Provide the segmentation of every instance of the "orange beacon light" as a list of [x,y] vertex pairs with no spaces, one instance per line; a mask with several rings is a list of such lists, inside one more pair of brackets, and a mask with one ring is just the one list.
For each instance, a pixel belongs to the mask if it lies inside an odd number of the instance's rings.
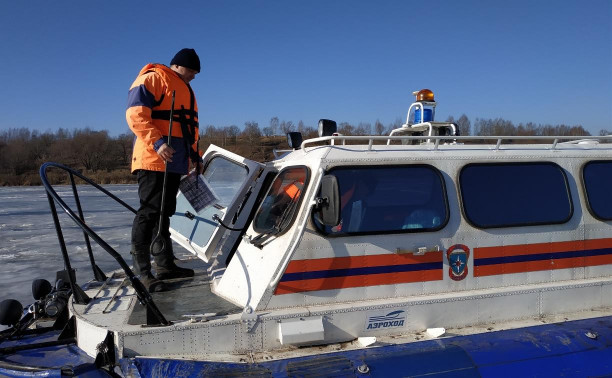
[[[416,124],[424,122],[429,122],[433,121],[433,110],[430,108],[425,108],[421,106],[416,108],[414,114],[415,119],[414,122]],[[431,105],[433,104],[426,104],[430,102],[434,102],[433,106],[435,106],[434,94],[432,90],[427,89],[423,89],[412,93],[416,96],[416,101],[423,103],[420,105]]]

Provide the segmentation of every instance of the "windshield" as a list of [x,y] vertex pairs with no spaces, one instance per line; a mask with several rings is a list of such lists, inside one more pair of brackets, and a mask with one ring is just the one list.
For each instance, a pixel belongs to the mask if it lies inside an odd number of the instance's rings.
[[315,225],[322,232],[333,235],[343,235],[357,233],[380,233],[403,232],[434,231],[444,226],[448,218],[448,207],[442,177],[434,167],[423,165],[345,168],[338,168],[330,171],[338,180],[340,199],[340,223],[335,226],[323,226],[315,216]]
[[273,182],[269,191],[255,217],[254,224],[254,231],[262,233],[273,232],[281,233],[290,225],[302,195],[305,186],[308,170],[304,167],[293,167],[280,172]]
[[219,205],[226,207],[230,204],[233,199],[248,175],[248,171],[246,167],[221,157],[216,157],[211,159],[204,172],[203,175],[219,200]]

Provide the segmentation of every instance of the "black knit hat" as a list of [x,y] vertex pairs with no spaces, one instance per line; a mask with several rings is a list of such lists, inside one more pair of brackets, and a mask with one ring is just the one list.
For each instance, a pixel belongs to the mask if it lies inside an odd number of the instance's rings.
[[170,63],[170,65],[176,65],[181,66],[195,70],[199,73],[200,71],[200,61],[198,56],[194,49],[184,48],[179,51],[173,58]]

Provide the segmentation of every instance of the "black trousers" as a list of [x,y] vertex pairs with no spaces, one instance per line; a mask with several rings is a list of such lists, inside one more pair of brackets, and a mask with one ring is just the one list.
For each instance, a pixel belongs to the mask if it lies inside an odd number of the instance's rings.
[[[132,246],[134,253],[143,254],[148,254],[153,238],[156,236],[159,225],[163,187],[164,172],[140,170],[137,171],[138,187],[138,191],[140,202],[140,206],[134,219],[132,230]],[[176,209],[176,198],[178,191],[181,175],[176,173],[168,173],[163,220],[161,227],[161,234],[168,241],[170,236],[169,227],[169,219],[174,213]]]

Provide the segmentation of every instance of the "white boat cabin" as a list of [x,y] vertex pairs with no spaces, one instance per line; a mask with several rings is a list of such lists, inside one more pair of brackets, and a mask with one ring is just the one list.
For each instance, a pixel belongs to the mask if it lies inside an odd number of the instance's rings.
[[[321,120],[319,138],[303,141],[293,133],[292,150],[280,152],[276,160],[263,164],[248,160],[213,145],[205,153],[204,187],[208,204],[197,211],[182,193],[170,225],[173,239],[206,263],[212,295],[230,304],[236,310],[223,313],[203,305],[170,327],[147,328],[123,325],[116,342],[122,355],[206,355],[272,351],[294,346],[336,343],[372,336],[403,335],[438,327],[462,327],[605,309],[612,305],[612,202],[609,195],[612,184],[612,144],[603,137],[460,137],[454,124],[433,122],[434,98],[420,98],[409,113],[406,125],[387,136],[345,136],[334,134],[334,122]],[[146,341],[143,335],[155,335],[155,343]]]
[[[206,261],[212,261],[213,293],[249,311],[264,312],[280,309],[298,309],[329,324],[319,342],[349,339],[394,328],[418,330],[434,326],[457,326],[608,306],[612,303],[612,204],[607,193],[612,182],[612,145],[597,138],[527,137],[457,137],[455,125],[430,121],[394,130],[389,137],[354,137],[334,135],[305,141],[278,159],[265,165],[249,161],[212,145],[205,154],[207,183],[221,200],[194,217],[177,212],[173,218],[173,239]],[[547,139],[548,143],[520,144],[521,139]],[[330,122],[321,122],[322,131]]]

